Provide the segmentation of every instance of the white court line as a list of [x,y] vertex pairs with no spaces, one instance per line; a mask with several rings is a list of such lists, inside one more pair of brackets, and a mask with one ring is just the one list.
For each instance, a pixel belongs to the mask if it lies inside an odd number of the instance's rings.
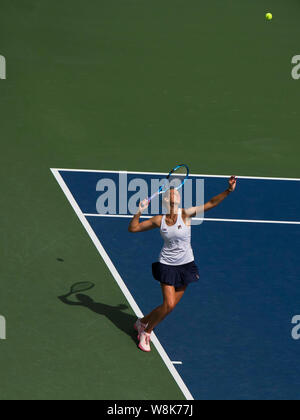
[[[117,174],[124,173],[136,175],[160,175],[164,176],[168,173],[151,172],[147,172],[125,171],[101,170],[79,169],[70,169],[56,168],[51,169],[57,171],[74,172],[78,172],[101,173],[113,173]],[[300,181],[300,178],[291,178],[269,177],[246,176],[245,176],[235,175],[240,179],[266,180],[285,181]],[[218,175],[198,174],[189,174],[194,177],[221,178],[228,178],[233,174],[227,175]]]
[[[264,220],[260,220],[244,219],[246,220],[240,219],[231,219],[211,218],[194,218],[194,220],[208,222],[206,221],[213,222],[224,222],[245,223],[250,223],[281,224],[300,225],[300,221],[286,221]],[[108,217],[131,218],[134,216],[132,215],[118,215],[104,214],[106,215],[100,214],[89,214],[87,213],[83,215],[86,217]],[[153,216],[141,216],[141,218],[148,219],[152,217]]]
[[172,364],[175,365],[181,365],[184,364],[180,361],[172,361]]
[[[86,230],[104,261],[108,267],[115,280],[119,286],[137,317],[143,317],[143,314],[140,309],[111,260],[105,250],[100,241],[91,227],[63,179],[58,170],[52,168],[51,170],[53,174],[79,219]],[[194,399],[189,390],[183,381],[155,334],[153,334],[152,341],[173,377],[187,400],[194,400]]]
[[209,218],[205,218],[203,219],[195,219],[198,220],[210,221],[219,222],[225,222],[244,223],[248,223],[275,224],[283,224],[296,225],[300,225],[300,221],[283,221],[263,220],[255,220],[231,219],[227,219]]

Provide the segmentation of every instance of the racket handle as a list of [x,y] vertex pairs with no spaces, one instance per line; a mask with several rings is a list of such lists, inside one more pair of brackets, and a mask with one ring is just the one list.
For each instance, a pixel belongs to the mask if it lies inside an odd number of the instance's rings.
[[149,206],[149,204],[152,200],[158,193],[156,193],[154,194],[150,197],[149,197],[146,199],[148,203]]

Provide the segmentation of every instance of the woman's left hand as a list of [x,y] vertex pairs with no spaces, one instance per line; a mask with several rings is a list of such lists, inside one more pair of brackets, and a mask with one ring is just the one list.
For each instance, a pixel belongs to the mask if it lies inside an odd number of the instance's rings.
[[229,186],[228,190],[231,192],[235,191],[237,180],[236,176],[232,176],[229,181]]

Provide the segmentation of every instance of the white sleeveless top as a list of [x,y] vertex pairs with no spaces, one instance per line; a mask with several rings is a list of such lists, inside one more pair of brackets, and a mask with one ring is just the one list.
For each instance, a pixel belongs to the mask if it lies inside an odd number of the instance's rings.
[[161,251],[159,258],[159,262],[168,265],[173,265],[173,266],[186,264],[194,261],[194,256],[193,251],[191,245],[191,226],[187,226],[184,222],[182,218],[182,209],[179,209],[178,212],[177,222],[172,226],[168,226],[166,222],[166,215],[163,216],[160,230],[162,238],[164,239],[164,245]]

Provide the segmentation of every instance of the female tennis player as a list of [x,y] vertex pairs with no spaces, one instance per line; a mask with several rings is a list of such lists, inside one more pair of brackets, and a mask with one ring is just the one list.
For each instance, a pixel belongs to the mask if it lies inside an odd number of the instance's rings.
[[129,231],[134,233],[147,231],[156,228],[160,228],[161,235],[164,241],[164,244],[157,263],[152,264],[153,277],[160,282],[163,296],[163,303],[142,319],[138,319],[134,326],[138,333],[139,347],[143,351],[147,352],[151,351],[150,340],[151,342],[151,333],[156,326],[175,308],[183,296],[188,285],[199,280],[199,274],[198,269],[194,261],[194,256],[191,244],[191,219],[201,212],[205,212],[217,206],[231,193],[236,189],[236,177],[232,176],[229,181],[229,185],[228,189],[213,198],[201,207],[194,207],[187,209],[183,209],[179,208],[180,202],[180,194],[175,188],[171,189],[164,194],[163,203],[167,210],[167,215],[157,215],[146,221],[140,222],[141,213],[149,206],[149,200],[147,199],[140,203],[138,212],[133,218],[129,226]]

